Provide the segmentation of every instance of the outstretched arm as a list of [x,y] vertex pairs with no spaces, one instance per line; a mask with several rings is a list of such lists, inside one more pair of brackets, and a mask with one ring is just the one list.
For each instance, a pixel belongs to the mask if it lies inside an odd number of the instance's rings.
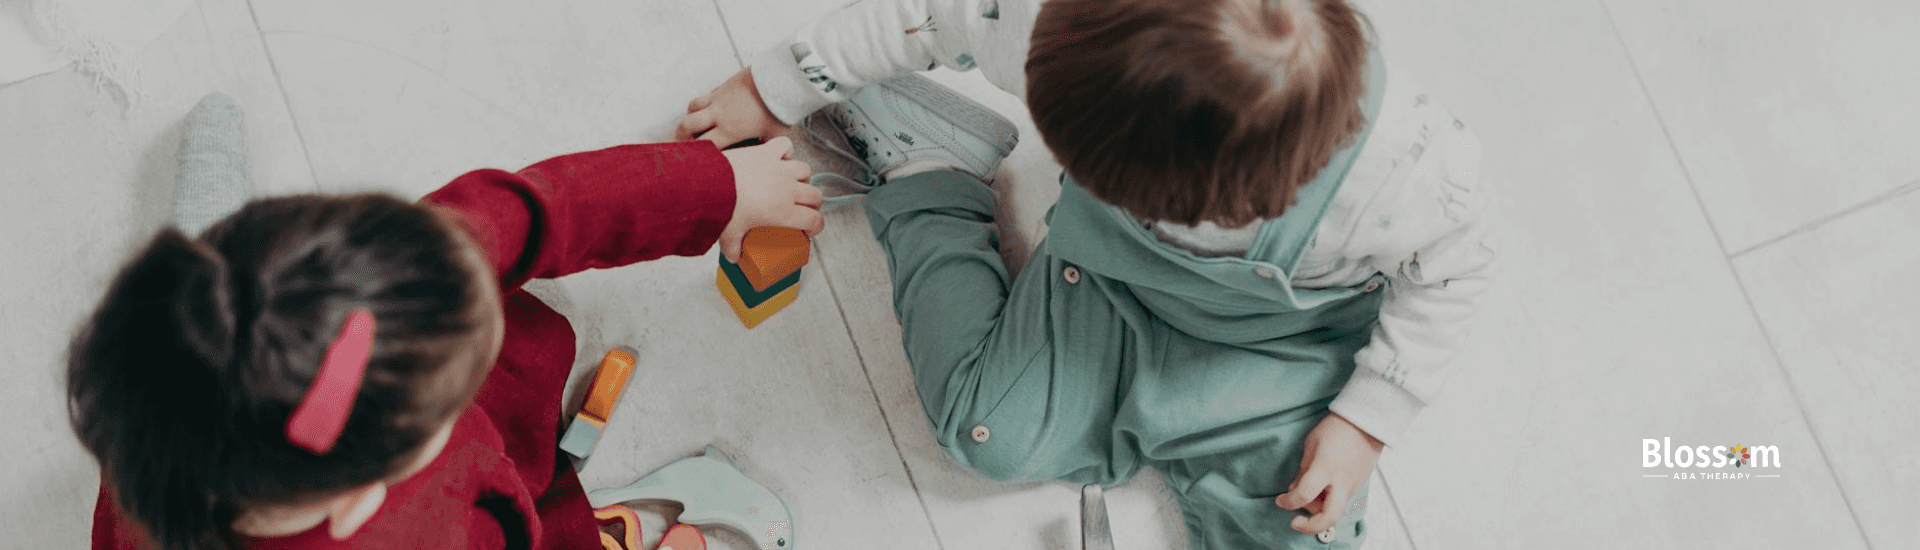
[[489,169],[470,172],[423,198],[465,225],[492,262],[504,288],[514,288],[532,278],[554,278],[590,269],[616,267],[669,255],[700,255],[720,241],[725,249],[734,249],[746,230],[755,225],[783,225],[817,233],[821,226],[818,192],[805,184],[808,167],[790,159],[790,143],[783,141],[723,153],[706,141],[623,146],[551,158],[516,172]]
[[967,71],[979,63],[1000,62],[999,70],[1017,72],[1024,59],[1027,35],[1032,27],[1032,0],[868,0],[856,3],[802,26],[790,40],[758,53],[743,70],[688,106],[689,114],[676,126],[676,139],[707,139],[724,146],[753,138],[770,139],[826,104],[845,100],[868,83],[902,73],[929,70],[941,66]]

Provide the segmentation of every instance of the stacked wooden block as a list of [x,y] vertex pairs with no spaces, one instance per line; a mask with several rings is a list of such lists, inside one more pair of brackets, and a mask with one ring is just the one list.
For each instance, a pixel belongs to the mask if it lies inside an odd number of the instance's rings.
[[761,227],[749,231],[744,239],[737,264],[722,256],[715,284],[745,326],[751,329],[796,299],[799,291],[802,267],[809,261],[810,243],[803,231],[781,227]]
[[582,460],[588,458],[626,387],[637,362],[631,350],[615,347],[604,356],[588,388],[586,401],[560,440],[559,445],[562,450]]

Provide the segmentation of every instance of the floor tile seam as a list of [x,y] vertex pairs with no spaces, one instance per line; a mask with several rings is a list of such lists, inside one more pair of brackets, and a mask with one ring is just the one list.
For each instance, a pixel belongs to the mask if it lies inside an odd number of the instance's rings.
[[889,443],[893,446],[912,490],[938,548],[945,550],[944,541],[939,534],[937,525],[915,478],[912,466],[907,459],[906,451],[902,449],[890,417],[880,396],[869,366],[861,349],[861,345],[855,334],[842,300],[838,297],[837,288],[832,283],[834,270],[822,259],[820,268],[831,298],[842,321],[844,332],[867,381],[870,395],[887,431]]
[[297,144],[307,165],[312,192],[320,191],[320,181],[317,168],[298,117],[295,113],[285,81],[278,66],[278,62],[266,37],[253,0],[245,0],[250,20],[254,25],[258,42],[262,52],[265,56],[276,86],[282,98],[282,105],[286,112],[287,118],[294,131]]
[[1381,483],[1381,490],[1385,493],[1389,505],[1400,526],[1401,531],[1410,550],[1418,550],[1418,544],[1410,525],[1407,521],[1406,515],[1401,508],[1399,500],[1394,494],[1390,487],[1391,483],[1388,478],[1387,470],[1384,466],[1377,469]]
[[710,0],[719,19],[727,40],[729,46],[738,64],[744,69],[747,65],[741,54],[738,44],[735,40],[732,32],[730,23],[725,15],[724,10],[720,5],[718,0]]
[[334,34],[297,30],[277,30],[269,33],[261,29],[262,41],[266,42],[265,34],[271,34],[329,40],[377,52],[419,69],[450,84],[453,91],[483,105],[491,111],[525,128],[534,130],[554,139],[558,139],[568,134],[557,130],[537,119],[521,115],[508,105],[498,102],[464,86],[458,85],[446,73],[445,69],[432,66],[410,55],[373,43]]
[[1729,254],[1729,259],[1737,259],[1750,253],[1799,236],[1819,230],[1840,220],[1884,204],[1890,203],[1908,194],[1920,189],[1920,179],[1896,187],[1890,190],[1789,230],[1781,234]]
[[1872,544],[1844,484],[1840,483],[1829,453],[1806,407],[1806,403],[1792,377],[1765,322],[1761,319],[1750,292],[1731,255],[1727,254],[1725,242],[1708,211],[1685,161],[1675,142],[1660,110],[1619,27],[1618,19],[1612,13],[1607,0],[1596,0],[1608,20],[1609,25],[1642,93],[1648,108],[1654,116],[1668,148],[1681,171],[1684,182],[1694,199],[1696,208],[1708,226],[1724,258],[1726,269],[1734,278],[1749,317],[1758,328],[1776,369],[1785,385],[1797,411],[1825,465],[1828,478],[1846,506],[1862,542],[1871,550]]

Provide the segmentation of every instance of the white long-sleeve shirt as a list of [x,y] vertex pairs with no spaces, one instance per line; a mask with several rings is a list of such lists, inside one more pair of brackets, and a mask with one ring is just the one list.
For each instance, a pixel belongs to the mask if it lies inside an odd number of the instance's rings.
[[[1312,245],[1292,276],[1296,288],[1328,288],[1360,285],[1377,273],[1391,279],[1371,342],[1356,355],[1357,369],[1330,408],[1379,440],[1394,445],[1419,411],[1436,397],[1444,380],[1455,370],[1451,360],[1464,340],[1478,297],[1487,286],[1494,257],[1482,231],[1478,139],[1465,125],[1393,71],[1389,62],[1389,82],[1370,137],[1320,223]],[[781,121],[793,125],[819,107],[844,100],[865,84],[904,72],[946,68],[982,71],[991,84],[1025,98],[1024,64],[1041,0],[864,0],[801,27],[790,41],[759,53],[750,65],[762,100]]]

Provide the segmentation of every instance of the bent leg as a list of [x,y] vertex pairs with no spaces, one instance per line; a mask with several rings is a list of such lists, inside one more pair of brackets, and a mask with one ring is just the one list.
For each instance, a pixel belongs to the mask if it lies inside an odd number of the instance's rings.
[[225,95],[214,93],[203,98],[186,117],[180,146],[175,190],[173,223],[190,238],[195,237],[207,227],[236,211],[249,200],[251,193],[243,114],[237,105]]
[[954,171],[935,171],[899,178],[876,188],[867,197],[868,219],[889,261],[896,313],[901,322],[904,346],[921,400],[939,443],[964,464],[992,478],[1011,480],[1054,479],[1083,482],[1110,479],[1110,430],[1118,368],[1096,357],[1062,357],[1053,336],[1058,328],[1052,306],[1060,300],[1042,257],[1017,281],[1010,282],[997,250],[991,190],[972,176]]

